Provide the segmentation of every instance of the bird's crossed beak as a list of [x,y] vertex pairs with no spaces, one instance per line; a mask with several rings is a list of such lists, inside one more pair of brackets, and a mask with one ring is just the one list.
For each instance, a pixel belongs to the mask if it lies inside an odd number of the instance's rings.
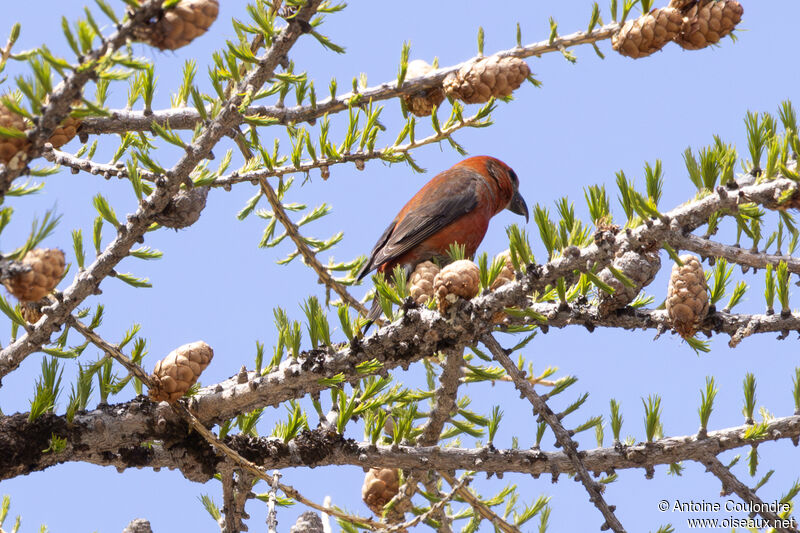
[[529,219],[529,213],[528,208],[525,201],[518,191],[515,191],[513,196],[509,204],[507,209],[514,213],[525,217],[527,223]]

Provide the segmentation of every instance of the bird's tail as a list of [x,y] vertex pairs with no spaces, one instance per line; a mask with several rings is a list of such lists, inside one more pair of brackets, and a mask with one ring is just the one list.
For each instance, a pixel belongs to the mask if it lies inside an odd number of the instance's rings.
[[365,325],[363,331],[365,335],[369,329],[375,321],[381,315],[382,311],[382,307],[380,303],[380,298],[377,291],[373,300],[372,305],[366,317],[368,321]]

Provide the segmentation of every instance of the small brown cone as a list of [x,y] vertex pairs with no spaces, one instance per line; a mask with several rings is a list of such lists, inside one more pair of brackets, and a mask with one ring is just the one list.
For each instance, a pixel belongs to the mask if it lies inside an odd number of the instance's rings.
[[[516,276],[511,257],[510,250],[506,250],[497,256],[505,262],[503,268],[489,288],[495,290],[500,287],[515,280]],[[503,323],[508,316],[505,312],[499,311],[492,316],[492,323],[497,324]]]
[[451,97],[469,104],[476,103],[485,103],[492,97],[503,97],[510,96],[525,80],[530,74],[530,69],[524,60],[513,57],[502,57],[494,55],[463,66],[456,72],[449,74],[443,82],[445,93]]
[[679,257],[684,266],[673,265],[666,302],[666,309],[672,322],[673,328],[684,338],[693,337],[699,325],[705,318],[709,309],[709,300],[707,290],[707,285],[702,266],[697,257],[686,254]]
[[55,130],[48,141],[57,149],[68,143],[70,141],[76,136],[77,131],[81,124],[81,120],[71,117],[67,117]]
[[157,214],[153,217],[154,221],[165,227],[176,229],[181,229],[189,226],[195,223],[199,218],[206,205],[209,187],[195,187],[189,190],[182,189],[172,198],[162,212]]
[[[30,144],[27,138],[5,137],[0,136],[0,162],[11,169],[18,170],[22,168],[27,160],[27,150]],[[24,132],[28,127],[25,120],[20,116],[10,110],[0,102],[0,126]]]
[[219,9],[218,0],[181,0],[179,4],[173,8],[165,10],[158,19],[135,33],[136,38],[162,50],[175,50],[189,44],[197,37],[205,33],[217,18]]
[[171,352],[162,360],[157,362],[152,376],[153,386],[148,393],[156,401],[165,401],[172,403],[181,398],[197,380],[213,358],[213,349],[203,341],[197,341],[179,347]]
[[383,430],[385,435],[390,438],[394,436],[395,427],[395,423],[392,415],[390,413],[385,420]]
[[622,55],[636,59],[648,56],[663,48],[666,44],[677,37],[684,19],[679,10],[669,7],[652,10],[648,13],[636,19],[627,21],[619,31],[612,36],[612,48]]
[[372,468],[366,473],[362,489],[362,499],[372,512],[379,516],[383,515],[383,508],[399,491],[399,482],[400,478],[398,469],[384,468]]
[[418,305],[425,305],[427,301],[434,298],[434,280],[436,276],[440,271],[439,267],[430,261],[426,261],[418,264],[409,279],[409,291],[412,298]]
[[698,50],[719,42],[722,38],[730,33],[741,20],[743,8],[737,0],[700,0],[685,11],[683,24],[680,31],[674,40],[683,48],[689,50]]
[[480,269],[470,260],[458,260],[444,267],[434,278],[434,289],[438,304],[439,312],[444,313],[451,303],[455,302],[458,297],[470,299],[478,294],[480,287]]
[[653,281],[661,266],[658,250],[639,253],[630,250],[623,253],[618,252],[612,265],[634,283],[634,287],[628,287],[615,277],[609,269],[602,270],[598,277],[616,291],[612,295],[600,290],[598,310],[601,316],[606,316],[610,313],[627,305],[633,301],[642,289]]
[[[403,95],[403,99],[409,111],[416,116],[422,117],[431,115],[434,106],[439,106],[444,99],[444,93],[441,87],[436,87],[424,89],[408,95]],[[407,71],[405,79],[409,79],[425,75],[435,69],[423,60],[414,60],[408,63]]]
[[494,290],[516,279],[515,272],[511,258],[510,250],[506,250],[497,256],[504,261],[504,266],[495,280],[491,285],[489,289]]
[[21,263],[30,267],[28,271],[10,278],[3,282],[8,291],[23,302],[35,302],[43,298],[57,286],[64,272],[65,264],[64,253],[57,249],[39,249],[28,250]]

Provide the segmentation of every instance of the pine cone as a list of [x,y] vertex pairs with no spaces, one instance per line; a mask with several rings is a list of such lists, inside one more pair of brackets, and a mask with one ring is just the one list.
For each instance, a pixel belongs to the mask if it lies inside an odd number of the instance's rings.
[[40,307],[33,302],[22,302],[20,308],[20,312],[25,321],[31,324],[35,324],[42,316],[42,312],[40,311]]
[[425,305],[429,299],[434,299],[434,280],[436,276],[440,271],[439,267],[430,261],[426,261],[418,264],[409,279],[409,291],[411,296],[418,305]]
[[503,268],[493,283],[491,284],[490,289],[494,290],[506,284],[515,280],[516,278],[515,272],[511,258],[510,250],[506,250],[497,256],[505,262]]
[[669,7],[652,10],[648,13],[636,19],[627,21],[619,31],[612,36],[612,48],[622,55],[636,59],[648,56],[659,50],[676,37],[681,29],[683,18],[679,10]]
[[372,468],[366,473],[362,490],[362,499],[372,512],[379,516],[383,515],[383,508],[399,491],[399,472],[397,469],[385,468]]
[[[504,264],[503,268],[493,283],[491,284],[490,289],[494,290],[516,279],[516,275],[511,258],[510,250],[506,250],[497,256],[504,260]],[[499,311],[494,314],[491,319],[493,324],[501,324],[509,317],[504,311]]]
[[743,8],[737,0],[700,0],[684,13],[684,20],[680,31],[674,40],[683,48],[689,50],[697,50],[719,42],[722,38],[730,33],[740,21],[743,13]]
[[195,187],[189,190],[183,189],[178,192],[169,202],[163,211],[157,214],[153,217],[154,221],[165,227],[177,229],[188,227],[197,221],[206,205],[209,187]]
[[394,434],[395,428],[395,423],[393,417],[390,412],[385,420],[383,429],[384,435],[391,438]]
[[706,281],[702,266],[697,257],[686,254],[679,257],[684,266],[673,265],[666,302],[666,309],[670,317],[674,329],[684,338],[692,337],[700,324],[705,318],[709,309],[709,301]]
[[480,276],[478,267],[471,261],[467,260],[458,260],[444,267],[434,278],[434,291],[437,297],[439,312],[444,313],[449,305],[456,301],[457,297],[461,297],[469,300],[478,294],[480,287]]
[[48,140],[56,150],[66,144],[74,138],[77,133],[77,129],[80,127],[82,120],[71,117],[67,117],[54,131],[49,140]]
[[462,66],[457,72],[449,74],[443,82],[445,93],[449,96],[469,104],[474,103],[485,103],[492,97],[503,97],[510,96],[524,81],[530,74],[530,69],[524,60],[513,57],[502,57],[495,55]]
[[[27,138],[0,137],[0,162],[11,169],[18,170],[22,168],[27,160],[27,150],[30,144]],[[25,120],[20,116],[10,110],[4,105],[0,103],[0,126],[7,128],[19,130],[24,132],[28,127]]]
[[219,7],[218,0],[182,0],[179,4],[173,8],[164,11],[159,18],[143,28],[138,29],[134,34],[137,39],[162,50],[175,50],[189,44],[197,37],[205,33],[216,19],[218,15]]
[[213,358],[213,349],[203,341],[197,341],[179,347],[171,352],[162,360],[157,362],[152,377],[154,387],[148,392],[155,401],[165,401],[172,403],[182,397],[197,380]]
[[[434,106],[439,106],[444,99],[444,93],[441,87],[436,87],[424,89],[414,93],[402,96],[406,106],[411,113],[419,117],[430,116]],[[425,75],[435,69],[423,60],[414,60],[408,63],[406,79],[409,79]]]
[[671,0],[668,7],[680,10],[686,9],[692,6],[697,0]]
[[34,249],[27,252],[21,263],[31,267],[27,272],[11,277],[3,282],[9,292],[23,302],[35,302],[43,298],[57,286],[64,272],[65,264],[64,253],[57,249]]
[[633,282],[634,287],[628,287],[615,277],[609,269],[602,270],[598,276],[601,280],[616,290],[613,295],[600,290],[598,310],[601,316],[606,316],[610,313],[627,305],[633,301],[642,289],[653,281],[661,266],[659,252],[656,250],[640,253],[632,251],[618,252],[612,266],[621,272]]

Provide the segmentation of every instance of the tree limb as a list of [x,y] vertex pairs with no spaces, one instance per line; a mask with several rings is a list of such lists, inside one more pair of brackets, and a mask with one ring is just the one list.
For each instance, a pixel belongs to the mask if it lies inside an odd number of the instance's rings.
[[721,463],[715,455],[710,455],[699,461],[722,482],[723,487],[723,491],[733,491],[745,502],[750,504],[759,509],[756,512],[766,520],[778,531],[785,533],[797,533],[797,528],[788,528],[779,526],[783,521],[778,515],[768,510],[768,506],[748,487],[743,483],[734,475],[730,471],[726,466]]
[[[247,109],[246,115],[257,115],[276,119],[282,124],[298,123],[312,121],[318,118],[347,110],[355,97],[362,102],[375,102],[394,98],[404,94],[412,94],[422,90],[440,85],[448,74],[456,71],[466,64],[474,62],[484,56],[476,56],[464,62],[448,67],[441,68],[423,76],[405,80],[398,89],[396,80],[385,82],[377,86],[364,89],[356,93],[351,92],[319,101],[316,105],[288,107],[280,106],[252,106]],[[155,111],[151,114],[146,114],[142,111],[121,110],[112,110],[110,117],[92,117],[84,120],[81,129],[82,134],[96,134],[121,133],[128,131],[149,131],[153,120],[163,126],[168,124],[173,129],[193,129],[201,120],[199,113],[193,108],[184,107],[174,109]],[[589,44],[608,39],[621,27],[619,23],[611,23],[590,32],[576,32],[568,35],[523,46],[497,52],[496,56],[524,58],[560,51],[566,48],[584,44]]]
[[581,482],[588,493],[590,501],[596,506],[606,520],[602,529],[608,527],[617,533],[623,533],[625,530],[614,513],[615,507],[608,505],[602,495],[605,488],[591,477],[584,461],[578,453],[576,442],[572,440],[571,435],[561,423],[560,419],[549,407],[544,399],[536,393],[533,387],[525,377],[524,372],[519,370],[493,336],[487,334],[481,339],[493,356],[504,368],[513,381],[516,387],[530,402],[533,406],[535,413],[548,424],[553,432],[559,445],[573,464],[576,478]]
[[[219,458],[165,403],[156,404],[140,396],[129,402],[77,413],[70,424],[64,415],[46,414],[29,423],[25,413],[0,417],[0,445],[12,452],[0,457],[0,480],[9,479],[67,462],[81,462],[124,469],[138,467],[179,469],[190,481],[206,482],[216,471]],[[574,465],[563,451],[551,451],[489,448],[424,447],[399,445],[385,446],[354,442],[330,431],[313,430],[285,443],[278,438],[235,436],[226,438],[227,445],[266,469],[283,469],[292,467],[349,465],[407,469],[429,468],[444,472],[466,468],[482,472],[518,473],[535,476],[560,473],[575,474]],[[623,469],[645,468],[688,460],[698,461],[709,455],[766,442],[787,439],[800,442],[800,414],[767,421],[763,434],[754,438],[744,438],[751,425],[745,425],[708,432],[706,439],[691,435],[664,438],[651,442],[581,451],[586,469],[596,474]],[[52,434],[67,438],[66,448],[61,453],[45,452]]]

